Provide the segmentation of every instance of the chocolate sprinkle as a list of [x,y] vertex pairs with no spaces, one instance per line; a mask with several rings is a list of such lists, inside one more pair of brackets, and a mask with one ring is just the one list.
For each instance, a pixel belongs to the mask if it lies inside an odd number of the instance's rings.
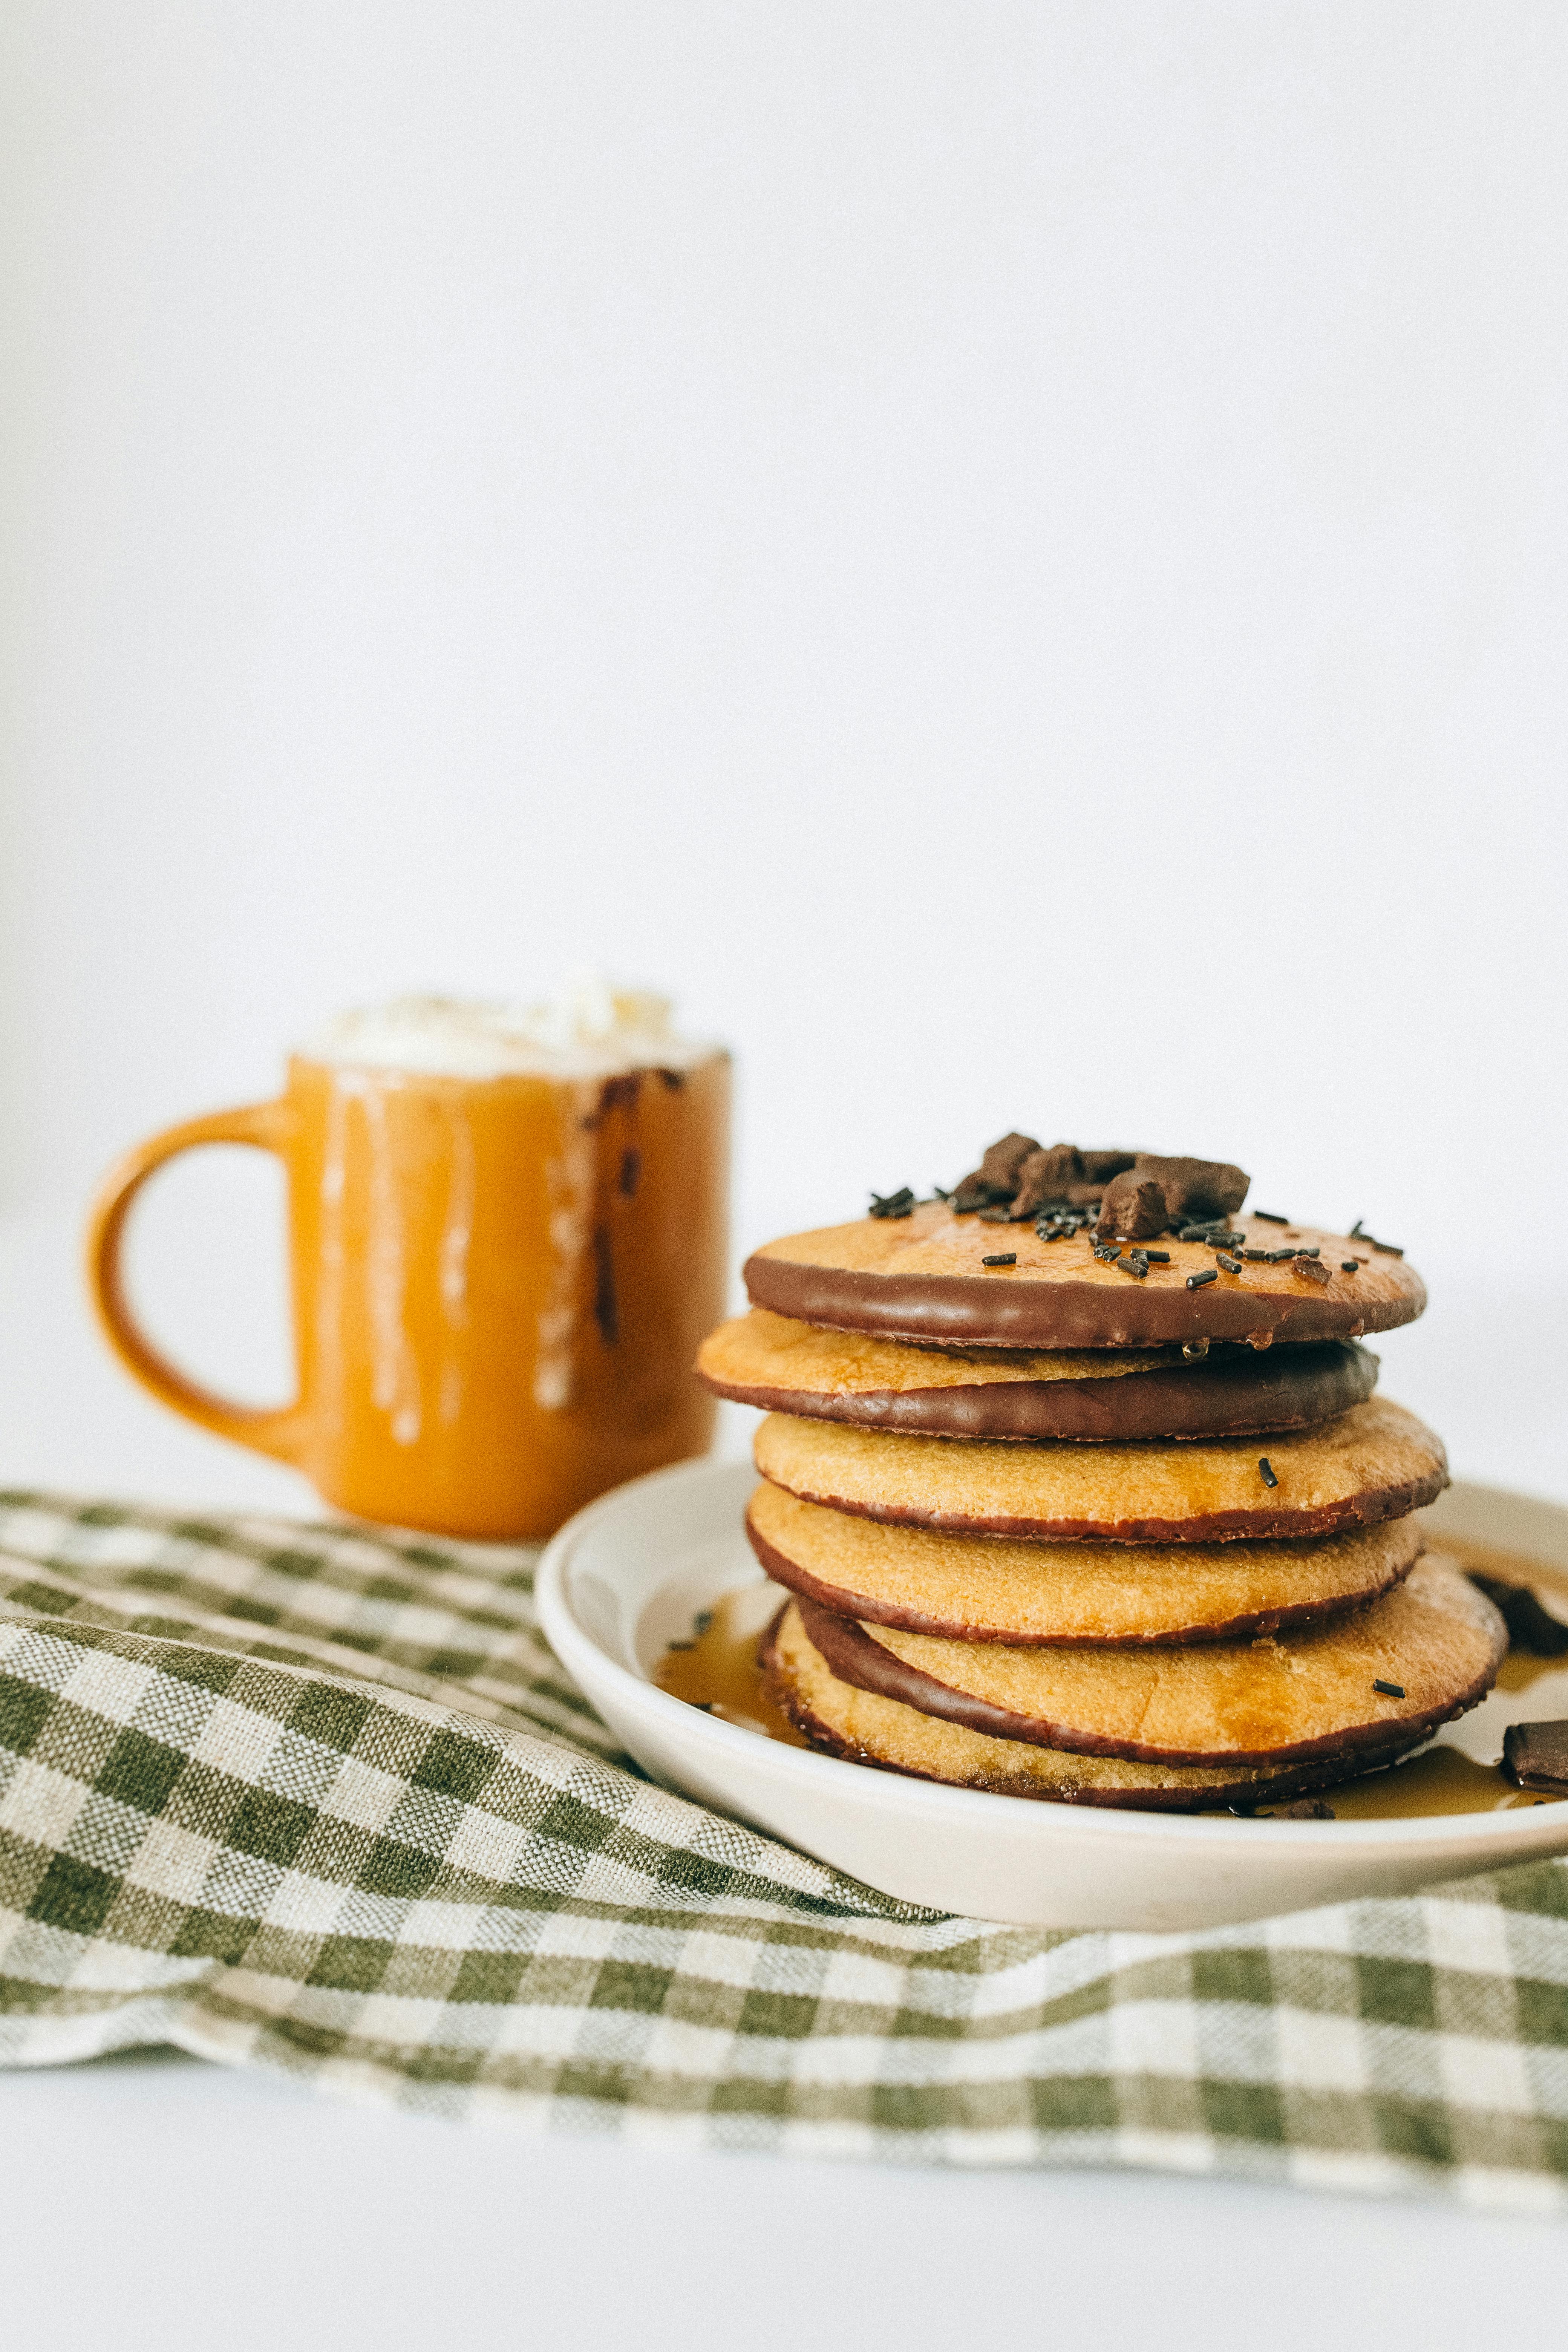
[[1278,1487],[1279,1482],[1268,1457],[1259,1457],[1258,1466],[1263,1481],[1267,1487],[1273,1489]]
[[1346,1238],[1352,1239],[1363,1239],[1373,1251],[1401,1257],[1404,1254],[1403,1247],[1376,1239],[1365,1231],[1363,1222],[1359,1217]]
[[1360,1262],[1352,1258],[1340,1261],[1340,1271],[1348,1274],[1353,1274],[1359,1271]]
[[1382,1695],[1400,1699],[1405,1698],[1406,1693],[1405,1687],[1385,1680],[1374,1678],[1372,1687],[1374,1691]]
[[1218,1277],[1217,1268],[1212,1268],[1193,1275],[1187,1277],[1185,1286],[1190,1290],[1196,1289],[1216,1281]]
[[981,1262],[983,1265],[988,1267],[1009,1266],[1016,1264],[1016,1252],[994,1254],[984,1256]]
[[1234,1257],[1221,1253],[1217,1259],[1218,1266],[1226,1272],[1237,1276],[1242,1270],[1241,1262]]
[[1256,1209],[1250,1213],[1258,1221],[1282,1225],[1289,1225],[1291,1219],[1274,1213]]
[[873,1219],[895,1220],[910,1216],[915,1205],[915,1196],[910,1187],[905,1185],[888,1196],[881,1196],[872,1191],[868,1213]]

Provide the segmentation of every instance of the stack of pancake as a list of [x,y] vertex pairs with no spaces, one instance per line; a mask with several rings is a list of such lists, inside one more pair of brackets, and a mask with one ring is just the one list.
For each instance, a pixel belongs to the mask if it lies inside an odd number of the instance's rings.
[[1412,1320],[1426,1305],[1423,1283],[1393,1246],[1240,1211],[1249,1180],[1224,1163],[1053,1147],[1014,1134],[949,1196],[876,1198],[867,1219],[771,1243],[744,1269],[752,1311],[710,1335],[698,1368],[717,1393],[764,1408],[747,1531],[763,1567],[791,1596],[763,1641],[769,1692],[812,1744],[837,1757],[949,1783],[1058,1801],[1180,1811],[1288,1801],[1396,1760],[1486,1694],[1508,1643],[1499,1613],[1454,1565],[1424,1551],[1416,1511],[1447,1483],[1443,1445],[1412,1413],[1373,1395],[1378,1360],[1356,1340]]

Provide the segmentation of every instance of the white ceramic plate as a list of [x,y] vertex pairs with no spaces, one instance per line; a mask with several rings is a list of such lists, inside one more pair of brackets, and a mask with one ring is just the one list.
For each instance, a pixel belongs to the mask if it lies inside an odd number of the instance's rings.
[[[749,1465],[699,1462],[654,1474],[613,1491],[573,1517],[546,1549],[536,1584],[543,1629],[564,1665],[637,1760],[661,1783],[784,1840],[890,1895],[942,1911],[1020,1925],[1161,1931],[1216,1926],[1358,1896],[1402,1893],[1439,1879],[1568,1852],[1568,1804],[1407,1820],[1311,1822],[1124,1811],[1008,1798],[929,1783],[799,1750],[715,1718],[660,1691],[649,1677],[668,1642],[688,1633],[693,1613],[744,1582],[756,1581],[759,1631],[783,1597],[763,1579],[742,1529],[742,1509],[756,1475]],[[1426,1516],[1432,1529],[1528,1555],[1568,1571],[1568,1508],[1459,1483]],[[1529,1694],[1493,1696],[1460,1727],[1477,1760],[1495,1761],[1509,1715],[1568,1712],[1537,1686]]]

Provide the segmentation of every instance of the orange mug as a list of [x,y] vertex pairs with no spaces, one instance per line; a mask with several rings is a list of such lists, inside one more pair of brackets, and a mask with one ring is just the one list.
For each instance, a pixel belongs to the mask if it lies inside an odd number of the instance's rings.
[[[519,1539],[547,1536],[584,1502],[633,1475],[707,1450],[716,1407],[690,1370],[699,1341],[724,1310],[731,1064],[721,1049],[693,1049],[606,1072],[588,1057],[556,1055],[563,1066],[473,1076],[352,1056],[295,1055],[280,1098],[192,1120],[138,1145],[107,1177],[94,1205],[89,1236],[89,1282],[103,1332],[124,1365],[158,1400],[206,1429],[299,1467],[331,1505],[367,1518],[472,1538]],[[128,1307],[119,1260],[125,1219],[141,1184],[174,1154],[216,1141],[275,1150],[287,1168],[298,1398],[278,1411],[245,1410],[197,1386],[153,1348]]]

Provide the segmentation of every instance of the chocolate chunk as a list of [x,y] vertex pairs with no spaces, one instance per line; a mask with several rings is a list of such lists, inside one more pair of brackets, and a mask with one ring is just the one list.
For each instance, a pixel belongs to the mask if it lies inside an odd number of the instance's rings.
[[1158,1181],[1140,1178],[1135,1172],[1126,1171],[1111,1180],[1105,1188],[1097,1229],[1100,1234],[1113,1234],[1129,1238],[1151,1238],[1164,1231],[1170,1219],[1164,1192]]
[[996,1197],[992,1187],[983,1181],[978,1170],[962,1178],[949,1197],[949,1204],[953,1213],[959,1215],[969,1214],[986,1206]]
[[1185,1223],[1209,1216],[1232,1216],[1240,1209],[1251,1181],[1237,1165],[1185,1157],[1166,1157],[1140,1152],[1133,1162],[1135,1174],[1159,1182],[1164,1192],[1172,1223]]
[[1511,1725],[1504,1731],[1502,1769],[1521,1786],[1568,1792],[1568,1720],[1555,1720]]
[[1096,1208],[1101,1200],[1104,1186],[1097,1181],[1068,1186],[1066,1196],[1070,1206],[1080,1208]]
[[1019,1171],[1026,1160],[1042,1149],[1035,1139],[1013,1131],[990,1146],[984,1152],[978,1173],[979,1181],[992,1189],[994,1193],[1011,1197],[1016,1188]]
[[1291,1270],[1299,1277],[1307,1279],[1320,1286],[1326,1286],[1331,1279],[1331,1268],[1318,1258],[1299,1254],[1291,1260]]
[[1557,1656],[1568,1652],[1568,1624],[1550,1613],[1528,1586],[1514,1584],[1475,1570],[1468,1570],[1469,1580],[1496,1606],[1505,1622],[1512,1646],[1539,1656]]
[[1012,1200],[1017,1188],[1018,1173],[1026,1160],[1042,1149],[1034,1139],[1014,1132],[989,1146],[978,1169],[963,1178],[949,1201],[954,1213],[963,1214]]
[[1075,1145],[1059,1144],[1049,1149],[1035,1150],[1019,1166],[1012,1214],[1019,1222],[1037,1213],[1047,1202],[1066,1198],[1067,1187],[1087,1181],[1082,1156]]
[[1081,1152],[1085,1176],[1089,1181],[1102,1187],[1113,1178],[1131,1168],[1144,1156],[1136,1152],[1115,1150],[1091,1150]]

